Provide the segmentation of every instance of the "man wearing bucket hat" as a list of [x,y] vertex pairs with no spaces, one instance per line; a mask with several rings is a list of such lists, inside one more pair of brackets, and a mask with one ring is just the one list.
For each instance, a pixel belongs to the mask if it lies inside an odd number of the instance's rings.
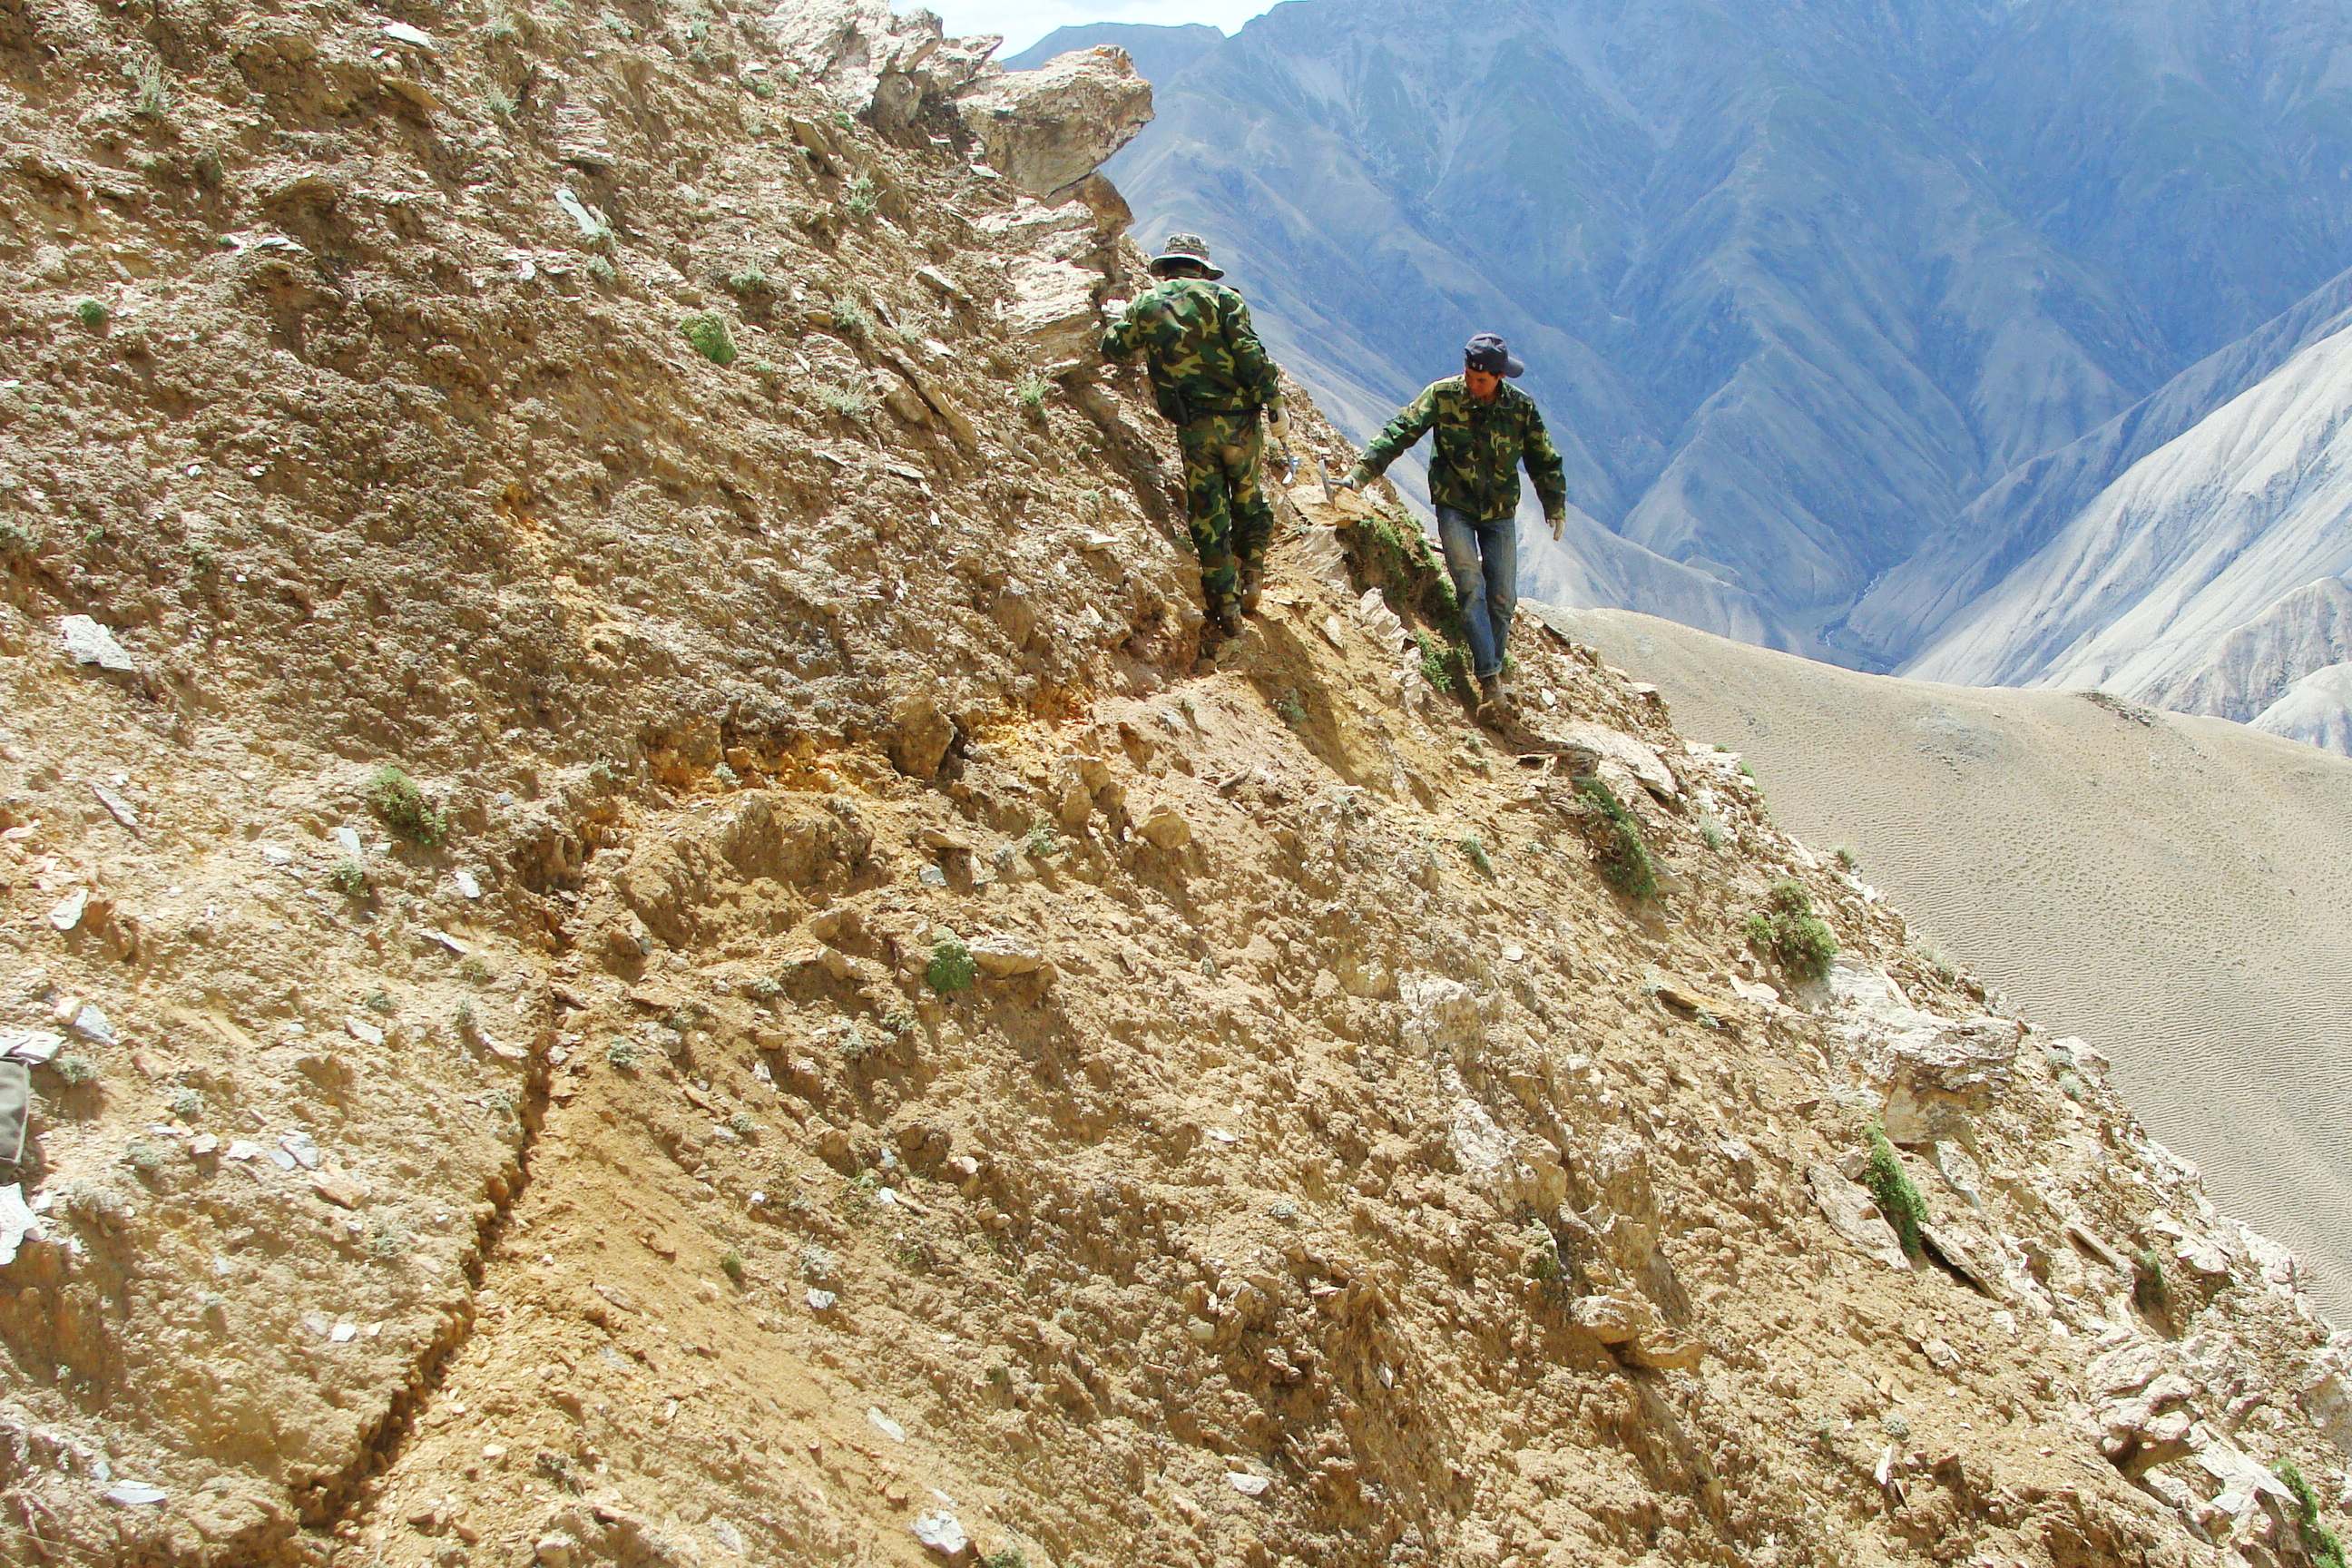
[[1521,498],[1517,469],[1524,463],[1556,541],[1563,535],[1567,492],[1563,464],[1532,398],[1506,382],[1522,375],[1525,366],[1496,334],[1480,333],[1468,341],[1463,374],[1433,384],[1397,415],[1369,445],[1341,486],[1361,489],[1425,434],[1435,431],[1428,479],[1444,554],[1454,586],[1477,679],[1480,708],[1500,713],[1508,704],[1502,670],[1517,596],[1517,510]]
[[1224,274],[1211,263],[1207,243],[1197,236],[1177,233],[1149,263],[1159,282],[1127,307],[1103,339],[1102,353],[1117,361],[1145,353],[1156,406],[1175,425],[1184,468],[1190,531],[1201,562],[1203,594],[1213,623],[1228,636],[1240,630],[1240,616],[1255,613],[1275,518],[1262,486],[1263,436],[1258,417],[1263,411],[1277,442],[1286,445],[1287,424],[1276,368],[1252,327],[1248,309],[1237,292],[1217,282]]

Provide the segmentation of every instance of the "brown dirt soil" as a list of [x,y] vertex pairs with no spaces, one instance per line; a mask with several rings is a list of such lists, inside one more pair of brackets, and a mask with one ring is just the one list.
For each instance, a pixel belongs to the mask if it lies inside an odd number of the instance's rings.
[[[1528,727],[1506,742],[1428,684],[1378,590],[1416,622],[1443,595],[1378,549],[1379,525],[1291,494],[1264,616],[1208,659],[1167,449],[1137,381],[1072,363],[1097,303],[1139,281],[1098,180],[1048,206],[975,156],[1033,127],[970,106],[961,56],[873,4],[401,11],[425,45],[350,6],[0,5],[0,329],[9,351],[0,391],[0,1032],[67,1037],[39,1068],[23,1186],[39,1224],[0,1274],[0,1561],[121,1563],[2295,1563],[2286,1506],[2246,1475],[2291,1454],[2336,1506],[2344,1368],[2271,1248],[2211,1212],[2097,1072],[1910,952],[1902,919],[1772,831],[1754,794],[1587,652],[1524,623],[1513,642]],[[1826,983],[1800,983],[1742,934],[1784,878],[1803,885],[1842,947]],[[1882,1117],[1927,1204],[1930,1252],[1907,1259],[1853,1178]],[[1655,900],[1629,902],[1600,879],[1610,828],[1579,771],[1622,799],[1662,873]],[[446,821],[420,843],[369,801],[387,763]],[[68,616],[112,627],[125,669],[71,661]],[[703,358],[681,321],[725,315],[740,356]],[[2170,1283],[2135,1303],[2131,1254],[2147,1250]]]

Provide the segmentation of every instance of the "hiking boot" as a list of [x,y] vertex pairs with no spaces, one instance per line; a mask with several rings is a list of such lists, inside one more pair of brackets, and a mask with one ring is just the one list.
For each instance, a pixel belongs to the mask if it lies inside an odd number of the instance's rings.
[[1244,566],[1238,603],[1239,613],[1245,616],[1256,615],[1259,607],[1263,584],[1262,573],[1258,570]]
[[1235,605],[1228,604],[1211,606],[1208,617],[1208,625],[1219,637],[1228,638],[1238,636],[1243,630],[1242,611]]
[[1482,720],[1505,721],[1510,716],[1510,699],[1502,676],[1498,673],[1477,678],[1479,716]]

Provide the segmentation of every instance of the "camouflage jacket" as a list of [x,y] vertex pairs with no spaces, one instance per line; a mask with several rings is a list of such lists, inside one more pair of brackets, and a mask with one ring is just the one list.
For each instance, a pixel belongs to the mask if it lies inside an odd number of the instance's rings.
[[1167,279],[1134,300],[1101,342],[1105,357],[1125,360],[1143,350],[1158,408],[1180,426],[1203,415],[1249,412],[1280,402],[1277,372],[1252,327],[1247,306],[1235,291],[1203,279]]
[[1360,463],[1375,477],[1433,427],[1435,435],[1429,475],[1432,505],[1456,510],[1481,522],[1515,516],[1521,496],[1517,470],[1523,461],[1548,517],[1565,511],[1566,484],[1561,457],[1549,437],[1538,407],[1528,395],[1505,383],[1492,402],[1481,405],[1470,395],[1464,379],[1458,375],[1432,384],[1396,416],[1367,447]]

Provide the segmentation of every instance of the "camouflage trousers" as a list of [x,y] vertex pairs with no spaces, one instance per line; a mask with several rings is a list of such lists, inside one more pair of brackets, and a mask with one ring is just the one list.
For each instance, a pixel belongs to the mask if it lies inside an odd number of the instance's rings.
[[1184,469],[1190,531],[1201,563],[1203,595],[1212,615],[1225,619],[1237,615],[1244,585],[1260,578],[1275,526],[1274,513],[1262,487],[1263,434],[1258,412],[1202,415],[1177,428]]

